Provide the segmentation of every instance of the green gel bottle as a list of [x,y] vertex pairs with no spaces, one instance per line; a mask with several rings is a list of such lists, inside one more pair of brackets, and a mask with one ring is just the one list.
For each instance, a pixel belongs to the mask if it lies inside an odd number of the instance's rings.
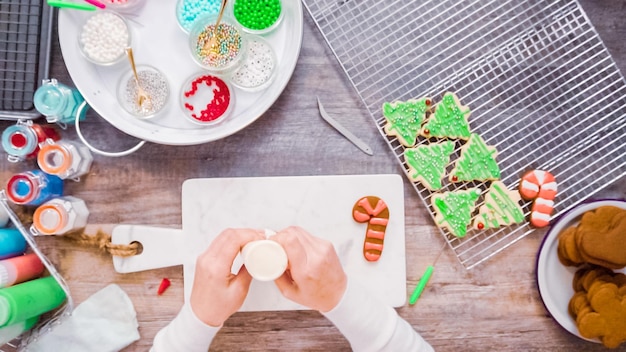
[[66,293],[52,276],[47,277],[41,278],[29,281],[10,287],[0,289],[0,328],[21,322],[50,311],[58,307],[66,300]]

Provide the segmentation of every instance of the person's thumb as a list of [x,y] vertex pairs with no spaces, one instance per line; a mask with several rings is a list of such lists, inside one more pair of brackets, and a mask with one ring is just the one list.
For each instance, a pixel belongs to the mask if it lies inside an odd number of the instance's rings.
[[252,277],[247,270],[246,266],[242,266],[239,271],[237,275],[236,274],[231,283],[231,284],[236,287],[241,291],[247,294],[250,285],[252,280]]
[[297,288],[296,284],[292,279],[288,272],[286,271],[279,278],[274,281],[276,285],[281,292],[286,298],[290,299],[295,296]]

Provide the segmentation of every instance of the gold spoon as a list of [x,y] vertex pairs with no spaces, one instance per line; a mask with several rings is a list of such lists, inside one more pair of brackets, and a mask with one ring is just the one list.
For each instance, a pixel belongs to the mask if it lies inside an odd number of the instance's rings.
[[144,112],[150,109],[151,105],[151,99],[150,97],[141,86],[137,72],[133,53],[132,48],[129,47],[125,49],[131,66],[137,87],[137,102],[139,106]]
[[217,53],[218,46],[219,42],[217,37],[218,35],[218,28],[222,18],[227,2],[227,0],[222,0],[220,8],[217,19],[215,25],[213,29],[213,35],[209,41],[210,47],[211,52],[216,53]]

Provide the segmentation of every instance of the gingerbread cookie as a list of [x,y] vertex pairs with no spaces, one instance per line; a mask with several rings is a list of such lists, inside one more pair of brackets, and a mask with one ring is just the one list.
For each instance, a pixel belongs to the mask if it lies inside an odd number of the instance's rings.
[[610,348],[617,348],[622,343],[626,341],[626,298],[622,295],[620,295],[618,286],[613,283],[599,283],[595,291],[587,293],[587,298],[592,309],[584,314],[579,313],[576,320],[579,331],[582,336],[588,338],[599,338],[605,347]]
[[442,179],[445,174],[445,169],[450,160],[450,156],[454,150],[454,143],[450,141],[446,141],[439,143],[433,143],[426,145],[422,145],[415,148],[410,148],[405,150],[404,155],[405,160],[409,169],[408,175],[411,180],[421,182],[428,190],[437,190],[442,188]]
[[385,202],[378,197],[372,196],[366,196],[359,199],[354,205],[352,211],[353,219],[360,223],[368,223],[363,248],[363,255],[367,261],[377,261],[380,257],[382,253],[386,228],[389,220],[389,210]]
[[426,117],[426,113],[430,111],[431,99],[426,97],[416,100],[411,99],[405,102],[398,101],[393,103],[385,102],[382,108],[383,114],[386,120],[384,128],[385,133],[390,136],[396,136],[399,142],[403,145],[409,147],[415,145],[421,126]]
[[526,200],[534,200],[531,210],[530,223],[536,227],[543,227],[548,226],[550,221],[552,212],[554,207],[554,202],[557,192],[557,183],[555,178],[550,172],[539,170],[532,170],[525,173],[521,179],[519,189],[520,195]]
[[584,227],[577,230],[576,237],[576,244],[583,259],[587,262],[592,263],[614,269],[620,269],[626,266],[626,210],[614,216],[610,221],[608,227],[603,231],[599,229],[592,230]]
[[626,210],[609,206],[604,206],[588,212],[584,213],[579,224],[565,229],[559,234],[557,251],[558,257],[562,264],[568,266],[579,266],[585,264],[592,264],[611,269],[620,269],[626,266]]
[[428,138],[432,137],[469,140],[470,136],[470,131],[468,119],[470,115],[470,110],[467,106],[463,106],[456,95],[450,91],[444,94],[441,102],[436,105],[435,110],[421,130],[420,134]]
[[475,207],[475,203],[482,192],[477,188],[471,188],[467,190],[451,191],[433,195],[431,199],[431,203],[436,213],[435,221],[437,226],[448,229],[455,237],[464,237],[467,233],[467,228],[471,221],[473,211]]
[[478,181],[496,180],[500,179],[500,169],[496,161],[497,152],[496,147],[488,146],[480,136],[474,133],[469,137],[469,141],[461,148],[461,153],[460,158],[456,161],[454,169],[451,172],[449,178],[451,182]]
[[473,229],[481,229],[494,228],[524,222],[524,214],[519,203],[521,199],[518,192],[509,190],[501,181],[493,181],[490,186],[485,197],[484,205],[479,208],[479,212],[474,220],[473,225]]

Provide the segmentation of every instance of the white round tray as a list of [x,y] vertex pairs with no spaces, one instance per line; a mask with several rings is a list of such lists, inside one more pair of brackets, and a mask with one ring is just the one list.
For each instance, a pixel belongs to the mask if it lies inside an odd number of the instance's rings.
[[277,74],[268,88],[258,92],[248,92],[235,88],[236,102],[231,116],[219,124],[210,126],[199,126],[186,119],[179,104],[179,98],[183,83],[193,74],[202,70],[192,59],[188,44],[188,38],[178,25],[176,17],[176,0],[160,0],[157,5],[149,2],[134,14],[124,15],[131,27],[132,43],[136,64],[147,64],[155,67],[164,73],[170,84],[170,95],[166,109],[149,121],[137,119],[124,110],[118,102],[116,90],[119,78],[131,68],[126,59],[112,66],[98,66],[86,60],[79,51],[78,33],[84,22],[93,12],[70,10],[59,10],[58,23],[59,39],[63,57],[73,82],[90,106],[107,121],[125,133],[150,142],[171,145],[194,145],[221,139],[243,129],[264,114],[284,90],[295,68],[301,47],[303,28],[302,2],[293,0],[283,1],[284,19],[276,30],[263,36],[275,50],[278,61]]
[[[574,267],[567,267],[561,264],[557,254],[559,233],[568,227],[577,225],[585,212],[593,210],[601,206],[613,206],[626,209],[626,201],[618,200],[598,200],[581,204],[563,215],[549,230],[539,251],[536,270],[539,293],[547,310],[558,324],[571,333],[583,339],[594,342],[600,342],[596,339],[588,339],[581,336],[574,320],[568,313],[568,304],[575,291],[572,286],[574,274],[580,268]],[[626,268],[615,272],[626,273]]]

